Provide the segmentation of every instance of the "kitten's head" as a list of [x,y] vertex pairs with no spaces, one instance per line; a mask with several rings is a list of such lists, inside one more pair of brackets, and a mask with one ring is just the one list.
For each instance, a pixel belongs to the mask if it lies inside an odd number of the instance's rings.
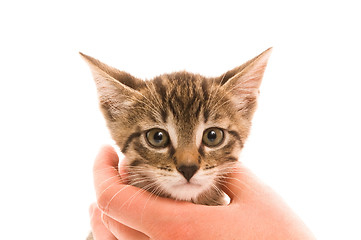
[[242,65],[227,72],[219,77],[209,78],[186,72],[178,72],[170,74],[165,74],[148,81],[137,79],[129,74],[108,66],[91,57],[82,54],[85,60],[89,63],[97,86],[101,110],[105,117],[112,136],[115,141],[125,155],[131,184],[147,189],[159,195],[167,196],[176,199],[211,204],[213,195],[219,196],[218,186],[222,185],[224,175],[228,172],[236,161],[249,132],[252,117],[255,110],[259,88],[271,49],[269,49]]

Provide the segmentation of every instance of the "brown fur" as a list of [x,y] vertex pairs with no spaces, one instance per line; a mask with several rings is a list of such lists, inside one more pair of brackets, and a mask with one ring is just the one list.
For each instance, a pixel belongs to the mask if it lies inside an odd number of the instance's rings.
[[[172,197],[171,193],[156,182],[153,172],[157,172],[157,177],[166,177],[176,173],[179,166],[192,164],[205,173],[210,172],[215,176],[215,187],[207,190],[190,199],[179,199],[191,201],[198,204],[215,205],[223,204],[223,193],[219,190],[223,183],[222,179],[230,170],[230,166],[236,161],[250,130],[251,120],[256,107],[259,88],[271,49],[269,49],[242,65],[227,72],[219,77],[209,78],[196,74],[189,73],[184,71],[161,75],[149,81],[143,81],[134,77],[129,74],[108,66],[89,56],[81,54],[90,66],[98,89],[100,105],[112,137],[123,152],[127,157],[127,168],[130,178],[130,184],[143,188],[158,195],[166,197]],[[215,148],[210,148],[199,142],[196,137],[199,126],[215,127],[223,129],[225,137],[221,145]],[[169,145],[163,149],[156,149],[148,144],[145,136],[147,131],[153,128],[159,128],[168,131],[171,139]],[[176,133],[172,135],[170,131]]]

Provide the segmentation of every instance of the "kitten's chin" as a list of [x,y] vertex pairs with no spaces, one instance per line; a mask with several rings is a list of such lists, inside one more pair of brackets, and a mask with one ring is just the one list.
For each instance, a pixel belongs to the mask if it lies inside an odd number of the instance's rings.
[[173,185],[172,187],[168,188],[169,194],[170,194],[172,198],[179,200],[186,201],[191,201],[197,199],[199,195],[200,195],[205,191],[208,189],[206,188],[200,184],[190,183],[186,182],[188,183],[177,184],[179,185]]

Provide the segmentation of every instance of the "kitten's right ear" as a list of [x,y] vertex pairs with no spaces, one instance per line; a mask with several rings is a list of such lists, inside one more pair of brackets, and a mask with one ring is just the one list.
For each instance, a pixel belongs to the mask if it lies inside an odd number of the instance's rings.
[[111,121],[115,121],[118,117],[122,115],[122,112],[128,108],[132,103],[136,96],[140,94],[137,90],[145,83],[143,81],[136,78],[125,72],[120,71],[101,62],[93,58],[82,53],[80,54],[90,67],[96,84],[101,108],[106,118]]

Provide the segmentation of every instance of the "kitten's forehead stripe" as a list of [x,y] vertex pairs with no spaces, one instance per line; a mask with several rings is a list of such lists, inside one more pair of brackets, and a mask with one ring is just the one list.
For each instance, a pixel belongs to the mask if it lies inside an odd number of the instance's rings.
[[177,117],[177,114],[172,102],[170,101],[169,100],[168,105],[174,117]]
[[168,116],[167,111],[165,109],[161,109],[161,114],[162,120],[165,124],[167,122],[167,118]]
[[201,109],[201,105],[202,107],[201,103],[198,103],[198,105],[197,109],[195,113],[195,116],[198,120],[199,116]]
[[219,113],[215,113],[217,114],[214,114],[213,119],[213,121],[217,121],[223,118],[222,117]]
[[202,81],[202,85],[201,85],[203,92],[204,100],[207,101],[208,99],[208,95],[209,97],[208,92],[208,81]]
[[204,119],[204,123],[207,123],[209,117],[209,113],[208,109],[204,109],[203,114]]
[[153,80],[154,82],[155,88],[157,92],[161,97],[164,103],[165,100],[166,94],[166,88],[163,84],[162,79],[161,77],[157,77]]
[[[177,120],[182,120],[186,119],[190,120],[189,122],[190,124],[194,117],[198,118],[198,117],[202,111],[202,107],[204,103],[203,91],[201,86],[204,79],[197,75],[184,72],[177,72],[179,73],[167,74],[163,75],[154,79],[157,87],[157,93],[162,96],[163,106],[167,106],[173,116]],[[202,87],[207,87],[205,85]]]
[[[163,83],[163,81],[161,77],[157,77],[153,80],[155,88],[155,89],[159,96],[160,96],[163,103],[163,105],[166,101],[166,88]],[[162,106],[158,106],[160,107],[161,115],[163,122],[165,123],[167,122],[168,114],[166,109],[167,109],[164,105]]]

